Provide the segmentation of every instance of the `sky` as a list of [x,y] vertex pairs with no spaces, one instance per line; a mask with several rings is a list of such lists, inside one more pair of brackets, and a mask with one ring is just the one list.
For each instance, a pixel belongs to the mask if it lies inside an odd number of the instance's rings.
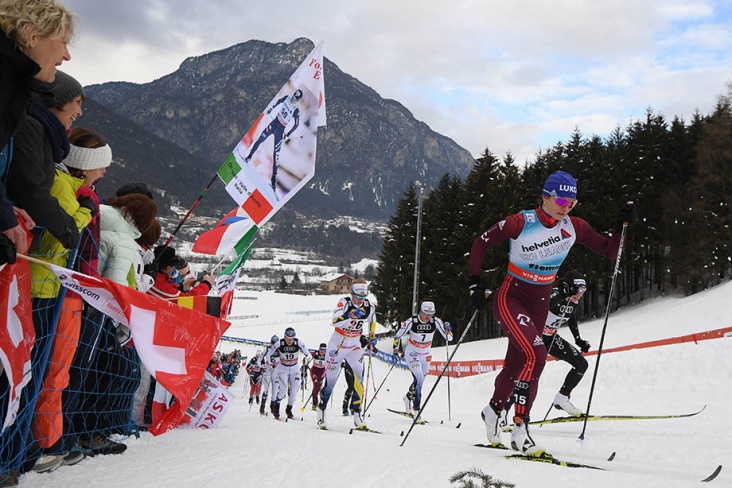
[[[366,416],[368,426],[382,434],[355,432],[349,435],[352,419],[341,415],[339,406],[346,385],[341,377],[333,394],[336,404],[326,409],[327,433],[316,428],[316,415],[309,407],[301,411],[303,395],[299,392],[293,410],[302,421],[279,422],[248,408],[245,376],[240,376],[230,388],[236,400],[216,430],[177,429],[156,438],[144,432],[139,439],[129,438],[125,454],[90,458],[47,474],[28,473],[20,484],[25,488],[75,488],[80,486],[176,488],[206,486],[270,486],[316,488],[331,484],[353,488],[384,486],[454,487],[449,476],[472,468],[520,487],[564,488],[578,486],[598,488],[689,488],[712,473],[720,463],[725,466],[711,486],[732,487],[730,460],[732,421],[728,406],[732,400],[732,337],[602,354],[590,411],[597,415],[683,414],[705,409],[694,417],[679,419],[589,422],[582,442],[578,441],[582,423],[553,424],[531,429],[535,441],[559,458],[593,465],[606,470],[575,469],[504,459],[506,452],[477,448],[473,444],[485,442],[485,430],[479,415],[492,393],[496,372],[439,382],[422,415],[430,424],[415,427],[405,440],[411,421],[386,409],[403,409],[402,398],[412,380],[409,373],[374,360],[367,401],[373,399]],[[605,348],[703,332],[732,326],[732,281],[693,296],[656,298],[611,314],[607,322]],[[226,336],[265,340],[291,325],[309,348],[327,341],[331,333],[330,316],[339,296],[302,296],[246,291],[238,294],[249,299],[235,300],[232,315],[258,315],[234,323]],[[544,369],[532,417],[543,417],[569,369],[566,363],[549,361]],[[506,346],[505,338],[451,346],[455,360],[503,358]],[[597,349],[602,331],[604,318],[580,323],[581,335]],[[573,403],[586,412],[592,377],[588,373],[572,394]],[[220,347],[225,351],[238,347],[250,357],[256,348],[227,342]],[[429,376],[422,391],[425,398],[434,387],[436,377]],[[458,337],[465,325],[459,320],[442,316],[452,322]],[[435,359],[448,356],[444,348],[433,348]],[[595,371],[597,356],[588,356],[590,373]],[[572,336],[565,327],[558,332],[566,338]],[[389,347],[391,340],[386,338],[379,347]],[[508,444],[511,434],[504,434],[503,442]],[[614,461],[606,461],[614,451]],[[560,415],[552,410],[549,418]]]
[[230,0],[147,1],[65,0],[65,4],[79,16],[79,26],[71,50],[72,61],[62,67],[85,85],[110,81],[148,82],[175,71],[187,57],[200,55],[254,39],[288,43],[302,36],[324,44],[324,55],[348,73],[376,90],[382,97],[397,100],[434,130],[451,138],[477,158],[488,148],[500,158],[510,152],[518,163],[531,162],[539,152],[569,139],[576,127],[585,135],[607,136],[616,128],[644,118],[648,108],[670,119],[677,115],[688,122],[696,111],[710,114],[719,96],[727,94],[732,62],[732,0],[673,0],[596,2],[592,0],[529,0],[518,2],[487,0],[436,1],[353,0],[348,2],[332,0],[245,2]]

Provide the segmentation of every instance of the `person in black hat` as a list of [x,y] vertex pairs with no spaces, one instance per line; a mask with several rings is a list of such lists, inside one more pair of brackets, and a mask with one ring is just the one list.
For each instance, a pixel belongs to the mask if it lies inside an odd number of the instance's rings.
[[[543,334],[543,340],[549,354],[560,360],[567,362],[573,367],[568,373],[562,386],[554,399],[553,404],[555,408],[562,410],[573,416],[583,415],[581,411],[570,402],[571,392],[581,380],[589,364],[582,354],[588,352],[591,346],[589,342],[581,338],[576,317],[578,305],[587,288],[585,277],[576,271],[570,271],[565,276],[554,283],[550,300],[550,308]],[[558,333],[558,328],[567,323],[579,350],[563,339]]]
[[[537,208],[511,215],[492,226],[474,240],[469,257],[470,300],[479,311],[484,307],[489,292],[481,280],[480,275],[486,249],[510,240],[508,272],[493,301],[493,315],[509,341],[504,367],[496,378],[492,398],[481,414],[486,426],[488,441],[495,446],[501,444],[500,415],[508,398],[513,395],[514,411],[511,446],[525,455],[539,456],[545,453],[545,449],[537,445],[529,434],[530,411],[536,395],[539,380],[546,361],[547,350],[542,338],[548,312],[553,283],[562,263],[575,243],[579,243],[609,259],[616,259],[622,233],[615,231],[610,239],[600,235],[585,220],[568,215],[577,204],[578,189],[576,180],[568,173],[560,170],[551,174],[544,184],[541,203]],[[627,203],[619,213],[617,230],[622,229],[622,223],[633,221],[633,208]]]
[[134,193],[138,193],[148,196],[151,200],[155,200],[154,199],[153,195],[149,188],[145,183],[139,182],[132,182],[123,185],[116,190],[116,196],[119,197],[130,194]]
[[173,248],[168,246],[157,246],[154,252],[158,266],[158,271],[153,285],[148,291],[148,293],[159,298],[170,300],[176,299],[181,296],[190,296],[207,295],[215,283],[215,277],[208,274],[204,275],[202,281],[187,292],[181,292],[178,286],[182,283],[183,277],[177,269],[184,261],[178,256]]

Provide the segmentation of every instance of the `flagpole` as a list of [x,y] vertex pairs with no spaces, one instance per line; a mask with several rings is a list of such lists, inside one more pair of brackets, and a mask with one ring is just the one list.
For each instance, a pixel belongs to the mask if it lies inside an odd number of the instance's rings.
[[200,202],[212,185],[219,175],[217,171],[212,178],[190,208],[172,233],[165,242],[164,245],[168,246],[171,242],[184,223],[189,217],[193,211]]

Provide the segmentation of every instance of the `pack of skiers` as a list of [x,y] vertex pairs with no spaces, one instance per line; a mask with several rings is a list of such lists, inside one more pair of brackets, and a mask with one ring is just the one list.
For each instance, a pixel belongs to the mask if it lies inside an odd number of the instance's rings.
[[[568,172],[556,171],[547,178],[542,189],[541,203],[535,208],[510,215],[495,224],[474,240],[469,257],[469,299],[477,310],[482,310],[491,297],[494,317],[508,339],[509,345],[503,367],[496,377],[494,391],[490,400],[480,413],[486,427],[488,441],[495,446],[502,445],[502,432],[511,431],[510,446],[524,455],[541,456],[547,451],[535,442],[529,431],[530,413],[537,392],[538,382],[549,354],[571,366],[561,387],[554,397],[551,405],[571,416],[584,415],[571,401],[572,392],[587,371],[588,363],[583,356],[592,345],[581,337],[575,313],[587,288],[586,277],[573,269],[559,277],[559,271],[572,246],[580,244],[609,259],[616,259],[623,234],[621,230],[636,218],[631,202],[624,204],[618,213],[615,229],[610,238],[599,234],[585,220],[569,215],[578,202],[577,182]],[[348,295],[339,300],[332,318],[333,331],[330,340],[311,353],[296,339],[293,328],[287,328],[283,341],[273,336],[272,344],[261,356],[263,385],[276,356],[285,354],[286,364],[277,366],[271,397],[270,411],[279,418],[279,402],[289,393],[286,415],[290,418],[296,390],[300,383],[299,365],[300,353],[306,358],[303,367],[310,365],[313,392],[309,398],[317,415],[317,427],[327,430],[326,409],[336,383],[342,372],[348,386],[342,408],[344,415],[352,415],[354,428],[367,429],[364,417],[364,395],[369,373],[365,367],[370,362],[376,343],[375,304],[368,299],[368,287],[364,280],[354,280]],[[403,398],[405,414],[416,418],[423,406],[422,389],[432,356],[431,349],[434,334],[439,333],[447,343],[453,340],[451,324],[437,317],[435,301],[421,300],[418,312],[402,322],[395,332],[393,340],[393,354],[405,363],[412,376],[412,382]],[[509,241],[509,265],[503,284],[494,294],[484,286],[481,276],[483,257],[487,249]],[[573,338],[573,344],[558,333],[562,325],[567,325]],[[260,412],[265,412],[263,400]]]

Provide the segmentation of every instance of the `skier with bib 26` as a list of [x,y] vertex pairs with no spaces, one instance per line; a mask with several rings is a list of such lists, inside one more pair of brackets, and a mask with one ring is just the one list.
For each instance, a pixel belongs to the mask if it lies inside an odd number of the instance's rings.
[[325,411],[339,374],[340,363],[343,359],[349,364],[354,373],[354,390],[352,400],[354,425],[358,428],[366,427],[361,414],[361,409],[364,391],[363,378],[363,359],[364,351],[361,345],[361,336],[364,329],[368,330],[368,339],[372,345],[376,343],[375,334],[375,306],[367,299],[368,289],[365,280],[355,280],[351,286],[351,295],[341,298],[333,314],[333,321],[334,331],[328,344],[328,365],[326,372],[325,386],[322,391],[317,411],[318,417],[317,424],[322,429],[326,429]]

